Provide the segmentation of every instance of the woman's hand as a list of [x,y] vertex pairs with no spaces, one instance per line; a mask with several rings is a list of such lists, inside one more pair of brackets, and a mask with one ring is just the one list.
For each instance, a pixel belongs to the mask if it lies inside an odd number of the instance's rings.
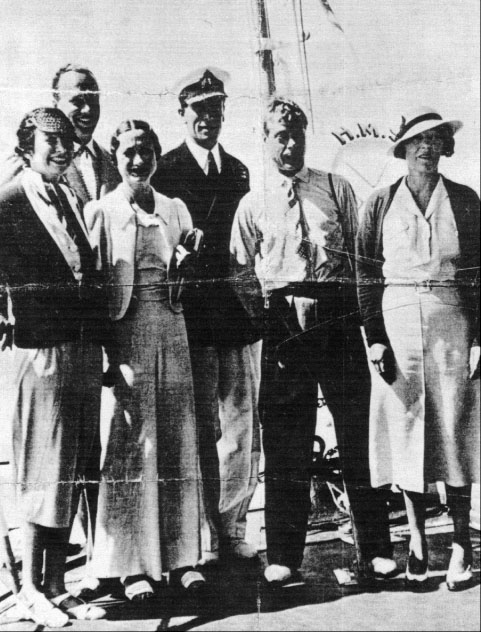
[[388,384],[392,384],[395,379],[395,365],[392,350],[386,345],[379,343],[374,343],[369,350],[369,358],[375,369],[379,374]]
[[481,349],[479,345],[474,345],[470,348],[469,371],[469,375],[472,380],[480,378],[480,353]]
[[176,265],[180,275],[189,277],[193,276],[195,267],[193,254],[187,250],[184,246],[178,245],[175,250],[175,257]]

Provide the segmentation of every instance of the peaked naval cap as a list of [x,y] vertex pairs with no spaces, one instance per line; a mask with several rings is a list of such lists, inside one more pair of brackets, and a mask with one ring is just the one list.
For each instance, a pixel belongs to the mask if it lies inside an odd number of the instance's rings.
[[179,100],[189,105],[213,97],[228,97],[223,86],[230,78],[228,73],[219,69],[211,67],[204,67],[191,73],[178,82],[179,96]]

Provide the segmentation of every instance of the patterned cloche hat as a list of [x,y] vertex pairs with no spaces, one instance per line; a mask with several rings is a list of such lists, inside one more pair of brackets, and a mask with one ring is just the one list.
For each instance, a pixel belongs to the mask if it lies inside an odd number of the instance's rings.
[[64,113],[60,109],[49,107],[40,107],[33,110],[29,115],[31,124],[41,131],[49,133],[56,133],[75,137],[75,133],[73,125]]

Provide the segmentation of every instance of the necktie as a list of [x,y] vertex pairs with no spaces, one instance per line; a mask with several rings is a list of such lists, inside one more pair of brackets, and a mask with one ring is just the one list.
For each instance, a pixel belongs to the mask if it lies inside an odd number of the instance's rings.
[[207,177],[211,178],[215,178],[218,177],[219,173],[215,159],[211,151],[209,151],[208,154],[207,167],[208,165],[207,176]]
[[296,233],[299,228],[301,240],[297,250],[298,255],[307,261],[307,281],[311,276],[311,271],[313,259],[312,246],[309,236],[309,230],[303,209],[303,206],[297,192],[297,188],[299,181],[294,177],[288,190],[288,204],[292,209],[298,202],[299,208],[299,218],[296,227]]
[[80,147],[76,155],[80,160],[77,164],[79,168],[78,170],[83,181],[90,200],[94,200],[98,198],[99,184],[99,179],[97,157],[95,153],[88,147],[85,145]]
[[86,272],[94,267],[93,254],[87,239],[75,215],[65,194],[60,187],[50,184],[45,187],[52,204],[56,210],[59,219],[69,235],[76,245],[78,249],[81,262],[82,272]]

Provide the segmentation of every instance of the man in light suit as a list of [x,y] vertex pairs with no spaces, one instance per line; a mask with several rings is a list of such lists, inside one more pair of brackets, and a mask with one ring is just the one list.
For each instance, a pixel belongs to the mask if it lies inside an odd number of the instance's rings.
[[[99,87],[94,75],[89,69],[72,64],[68,64],[58,70],[53,79],[52,86],[54,105],[63,111],[73,124],[77,140],[74,149],[74,159],[63,177],[85,205],[88,201],[98,199],[115,188],[120,181],[117,171],[111,160],[109,153],[92,138],[100,116]],[[0,175],[0,185],[6,184],[23,170],[25,164],[19,155],[13,155],[7,159]]]
[[191,354],[206,516],[210,529],[204,529],[203,561],[216,561],[220,555],[225,558],[255,558],[258,551],[245,541],[247,510],[256,486],[260,448],[257,407],[260,366],[260,336],[254,329],[240,301],[228,283],[229,267],[229,245],[232,223],[239,202],[249,189],[248,169],[236,158],[228,154],[218,142],[223,123],[226,94],[223,86],[228,74],[213,67],[198,69],[179,82],[180,115],[186,127],[186,140],[162,158],[150,184],[168,197],[178,197],[187,205],[195,226],[204,232],[204,246],[197,261],[195,282],[186,287],[182,298]]

